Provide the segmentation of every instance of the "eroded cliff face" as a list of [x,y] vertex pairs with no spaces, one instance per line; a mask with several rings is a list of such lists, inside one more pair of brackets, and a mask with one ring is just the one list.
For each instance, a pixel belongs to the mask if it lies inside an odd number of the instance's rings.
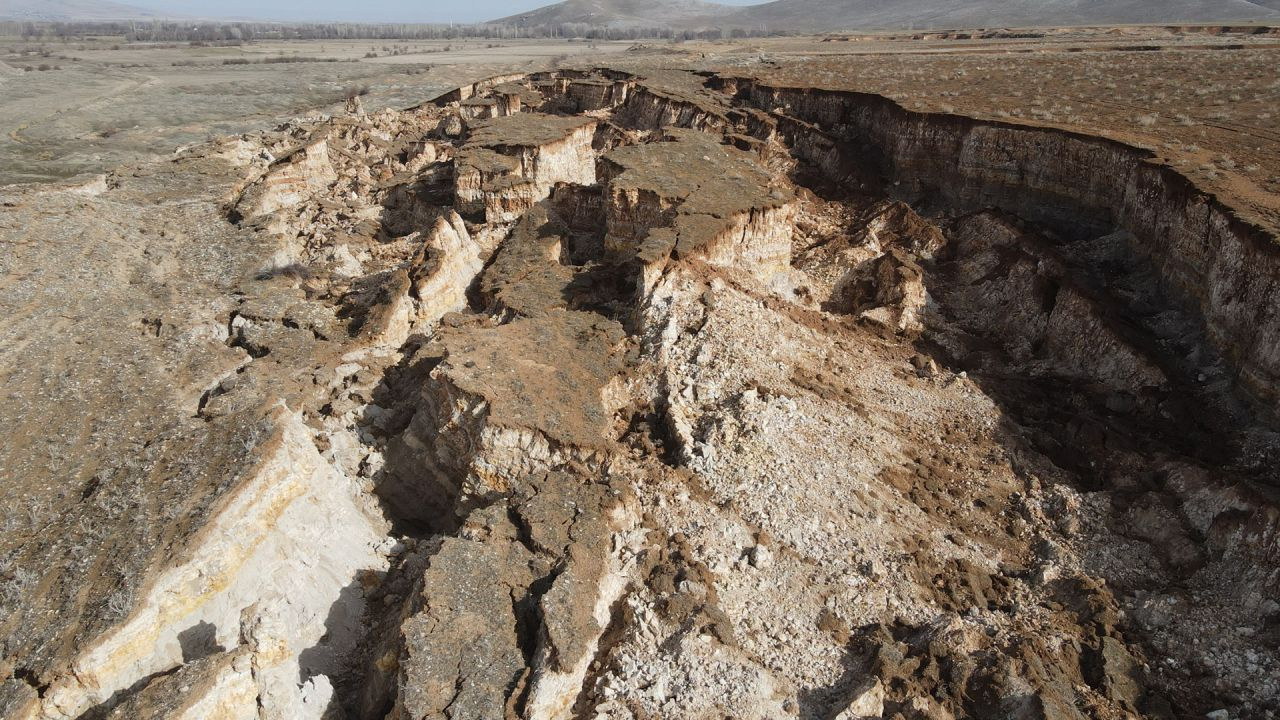
[[893,195],[913,200],[928,199],[962,211],[994,207],[1051,228],[1065,237],[1076,238],[1125,230],[1132,240],[1128,251],[1152,264],[1173,301],[1193,308],[1216,351],[1226,357],[1244,388],[1274,406],[1280,360],[1277,352],[1280,323],[1273,282],[1280,262],[1280,249],[1274,235],[1253,224],[1167,166],[1157,164],[1150,153],[1109,140],[1054,130],[976,121],[956,116],[910,113],[889,100],[873,96],[798,88],[772,87],[751,80],[719,79],[715,83],[761,109],[778,109],[778,132],[797,142],[807,160],[830,168],[836,164],[824,142],[802,141],[798,137],[816,133],[855,149],[892,181]]
[[472,125],[455,162],[455,205],[462,214],[481,217],[490,224],[515,221],[538,202],[546,198],[557,183],[592,185],[595,180],[595,162],[592,147],[596,123],[594,119],[544,115],[507,116],[506,118]]
[[[911,113],[876,97],[767,86],[750,79],[662,71],[643,77],[603,69],[492,78],[413,109],[299,122],[265,135],[218,142],[178,163],[220,162],[235,172],[224,193],[199,201],[221,212],[212,245],[252,249],[213,322],[173,331],[176,357],[211,357],[178,387],[190,409],[181,433],[232,451],[217,482],[183,484],[196,496],[182,521],[153,519],[166,541],[126,565],[118,586],[77,588],[61,570],[33,583],[32,600],[5,596],[27,623],[7,622],[0,706],[11,717],[774,718],[1170,718],[1224,708],[1244,718],[1280,711],[1275,599],[1280,583],[1274,461],[1280,457],[1273,418],[1275,239],[1130,147],[1058,132]],[[31,602],[72,600],[83,623],[35,625]],[[35,566],[58,549],[16,544],[4,556]],[[124,186],[109,202],[143,202]],[[164,440],[175,455],[203,445]]]
[[[140,591],[141,600],[122,624],[78,652],[71,675],[52,683],[43,693],[44,714],[55,717],[77,717],[143,678],[167,671],[201,655],[247,644],[246,657],[261,717],[320,717],[333,694],[324,674],[335,671],[326,656],[350,652],[358,641],[358,619],[365,609],[357,598],[344,608],[354,626],[333,623],[331,608],[339,607],[344,588],[360,571],[377,572],[386,564],[374,549],[386,534],[375,508],[364,507],[359,491],[323,460],[302,423],[281,407],[271,419],[279,434],[263,442],[261,459],[234,494],[227,496],[189,555]],[[242,678],[224,678],[205,691],[212,695],[227,692],[224,684],[238,685]],[[319,567],[295,562],[305,557],[325,558]],[[299,667],[300,655],[310,648],[307,668]],[[300,687],[297,679],[305,674],[309,680]]]
[[716,141],[715,136],[701,132],[678,129],[657,142],[619,148],[603,157],[606,231],[603,244],[607,250],[627,260],[644,253],[646,262],[653,263],[664,254],[685,258],[698,257],[713,264],[744,269],[766,282],[789,271],[796,202],[788,183],[776,182],[749,154]]

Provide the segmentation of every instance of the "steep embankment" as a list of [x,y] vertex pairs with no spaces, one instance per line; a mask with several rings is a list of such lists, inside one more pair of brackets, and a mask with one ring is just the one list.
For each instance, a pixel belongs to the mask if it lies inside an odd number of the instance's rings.
[[[1280,323],[1274,279],[1280,271],[1280,244],[1270,232],[1244,221],[1217,198],[1203,192],[1170,167],[1154,162],[1152,153],[1109,140],[1061,131],[975,120],[953,115],[912,113],[886,98],[864,94],[769,86],[750,81],[727,80],[724,85],[760,108],[785,107],[787,115],[813,125],[780,123],[778,131],[799,141],[795,145],[814,162],[832,166],[831,153],[856,153],[868,156],[895,185],[893,193],[909,198],[929,197],[959,210],[995,207],[1048,226],[1067,236],[1099,235],[1122,228],[1138,240],[1134,250],[1153,263],[1161,274],[1163,286],[1194,305],[1217,349],[1232,361],[1238,381],[1268,403],[1274,403],[1280,365]],[[826,139],[812,149],[811,134]]]

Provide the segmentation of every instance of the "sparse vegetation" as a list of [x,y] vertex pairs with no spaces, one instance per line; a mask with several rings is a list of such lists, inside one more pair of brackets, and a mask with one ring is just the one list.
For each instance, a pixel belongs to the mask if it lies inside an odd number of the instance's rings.
[[312,279],[314,276],[313,272],[306,266],[298,262],[294,262],[283,266],[267,268],[258,275],[259,280],[268,280],[274,278],[283,277],[303,281]]
[[[674,40],[716,40],[766,36],[778,33],[765,28],[675,30],[668,28],[625,27],[584,23],[562,23],[531,25],[485,23],[469,24],[399,24],[299,23],[285,25],[258,22],[194,23],[158,20],[147,23],[129,22],[103,23],[81,22],[0,22],[0,35],[23,38],[29,41],[46,40],[88,42],[99,36],[123,36],[128,42],[179,43],[191,48],[224,47],[255,41],[286,40],[432,40],[474,38],[485,39],[545,39],[632,40],[647,38],[666,38]],[[387,45],[384,53],[397,54],[393,46]]]
[[111,616],[116,619],[122,618],[131,609],[133,602],[133,597],[132,592],[125,588],[121,588],[111,595],[107,601],[107,609]]

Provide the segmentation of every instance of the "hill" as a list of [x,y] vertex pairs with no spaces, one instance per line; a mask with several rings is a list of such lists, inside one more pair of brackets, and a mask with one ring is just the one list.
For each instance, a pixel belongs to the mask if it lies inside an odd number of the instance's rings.
[[497,21],[522,25],[546,25],[582,23],[600,26],[686,28],[706,26],[741,27],[808,32],[833,30],[1017,26],[1127,24],[1156,24],[1174,22],[1217,22],[1280,19],[1280,0],[966,0],[958,3],[945,0],[780,0],[756,6],[734,7],[691,0],[659,0],[653,3],[636,0],[570,0]]
[[1106,2],[1095,0],[970,0],[966,2],[945,2],[940,0],[779,0],[763,5],[744,8],[734,17],[735,23],[799,30],[820,30],[836,28],[927,28],[948,27],[1137,24],[1176,22],[1211,22],[1261,19],[1280,15],[1275,9],[1245,0],[1117,0]]
[[729,22],[741,8],[694,0],[566,0],[566,1],[502,19],[494,22],[532,26],[583,23],[598,26],[621,27],[670,27]]
[[0,19],[26,21],[100,21],[155,18],[163,16],[159,13],[129,5],[101,0],[0,0]]

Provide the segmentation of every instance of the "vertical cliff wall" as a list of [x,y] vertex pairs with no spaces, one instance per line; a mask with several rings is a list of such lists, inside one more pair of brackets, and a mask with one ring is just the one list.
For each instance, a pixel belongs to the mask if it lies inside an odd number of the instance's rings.
[[841,164],[831,155],[850,151],[822,140],[828,137],[850,145],[878,166],[898,194],[917,198],[928,195],[962,211],[994,207],[1049,226],[1065,237],[1097,236],[1122,228],[1134,237],[1134,250],[1158,268],[1165,289],[1197,312],[1216,348],[1231,362],[1241,386],[1273,407],[1277,401],[1276,385],[1280,375],[1280,246],[1274,234],[1247,221],[1168,166],[1157,163],[1150,152],[1115,141],[1057,130],[978,120],[951,115],[914,113],[881,96],[806,88],[775,87],[751,79],[715,80],[711,82],[760,109],[772,109],[781,117],[776,127],[806,160],[826,169]]

